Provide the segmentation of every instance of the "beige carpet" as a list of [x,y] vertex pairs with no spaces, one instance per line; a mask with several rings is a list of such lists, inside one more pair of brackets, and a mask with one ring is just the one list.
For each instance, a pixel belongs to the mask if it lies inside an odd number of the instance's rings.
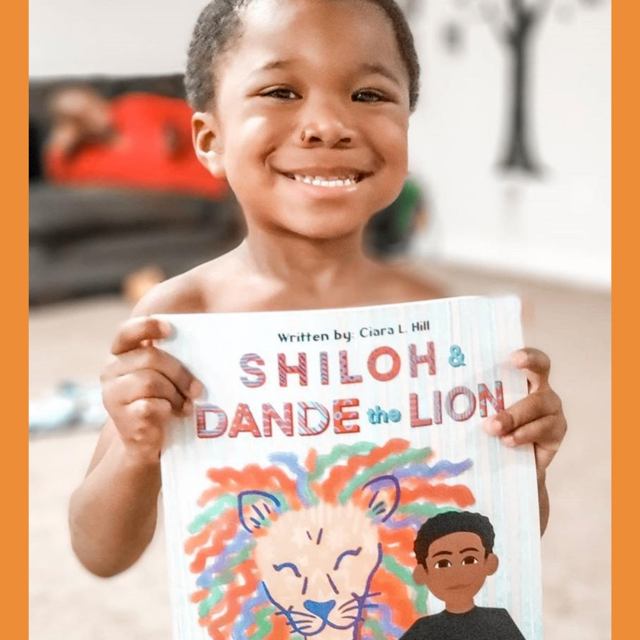
[[[510,282],[462,271],[449,270],[438,273],[454,294],[519,292],[525,301],[527,343],[547,350],[553,361],[552,383],[563,398],[571,429],[548,477],[553,510],[550,525],[543,542],[545,640],[605,640],[610,638],[610,301],[607,295],[571,290],[544,284]],[[170,640],[170,616],[162,530],[141,561],[124,575],[108,580],[96,579],[81,568],[70,551],[65,514],[70,493],[81,480],[97,438],[97,432],[77,429],[30,439],[30,640]],[[128,307],[118,299],[97,299],[33,310],[30,322],[30,385],[32,397],[40,397],[61,381],[96,382],[117,323],[128,317]]]

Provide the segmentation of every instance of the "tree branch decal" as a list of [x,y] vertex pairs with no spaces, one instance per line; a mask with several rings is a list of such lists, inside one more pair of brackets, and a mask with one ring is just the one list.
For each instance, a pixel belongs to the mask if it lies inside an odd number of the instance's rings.
[[[534,153],[532,142],[531,103],[531,70],[535,37],[549,12],[554,0],[504,0],[500,1],[478,0],[474,3],[478,13],[495,37],[499,45],[506,54],[508,68],[509,86],[508,99],[509,101],[505,145],[498,162],[499,171],[506,173],[518,171],[533,177],[540,177],[543,173],[542,165]],[[583,5],[594,6],[605,4],[601,0],[582,0]]]

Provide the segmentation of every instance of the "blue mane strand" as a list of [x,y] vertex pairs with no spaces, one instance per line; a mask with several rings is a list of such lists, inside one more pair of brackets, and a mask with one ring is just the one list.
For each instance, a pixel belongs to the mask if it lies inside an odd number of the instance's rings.
[[308,470],[301,466],[295,453],[286,453],[282,452],[269,455],[269,461],[278,465],[283,466],[291,472],[297,479],[296,485],[298,496],[305,507],[313,506],[318,503],[317,497],[312,494],[309,484],[309,475]]
[[204,570],[198,578],[197,583],[200,588],[209,588],[215,579],[214,574],[219,574],[227,570],[229,561],[233,560],[240,553],[254,544],[253,536],[244,530],[239,530],[235,537],[227,543],[225,550],[217,556],[215,562]]
[[419,478],[432,478],[442,476],[449,478],[458,476],[472,467],[472,460],[468,459],[458,463],[454,463],[447,460],[438,461],[434,466],[424,465],[414,465],[401,469],[394,473],[398,479],[410,477]]
[[380,603],[378,608],[381,618],[381,622],[384,632],[391,635],[394,638],[400,638],[405,631],[393,623],[392,618],[392,612],[390,606],[386,604]]
[[247,640],[248,636],[248,631],[255,619],[255,612],[263,606],[269,603],[268,599],[262,589],[258,588],[254,596],[247,600],[242,607],[240,615],[232,631],[232,640]]

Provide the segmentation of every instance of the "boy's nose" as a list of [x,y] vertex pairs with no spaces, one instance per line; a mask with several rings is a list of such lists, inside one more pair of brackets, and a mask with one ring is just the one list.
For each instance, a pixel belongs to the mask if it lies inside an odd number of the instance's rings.
[[300,140],[303,146],[320,146],[333,147],[350,146],[353,142],[356,133],[348,126],[343,115],[328,107],[324,106],[313,111],[303,123],[300,129]]
[[314,126],[309,126],[303,129],[301,135],[301,140],[304,146],[324,146],[332,148],[342,146],[349,146],[353,138],[349,135],[337,130],[337,128],[332,128],[316,125]]

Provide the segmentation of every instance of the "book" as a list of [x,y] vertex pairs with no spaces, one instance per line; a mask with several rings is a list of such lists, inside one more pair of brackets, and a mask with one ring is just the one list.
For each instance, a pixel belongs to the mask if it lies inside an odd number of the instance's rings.
[[451,625],[474,625],[472,637],[541,639],[540,529],[533,447],[509,448],[483,430],[482,421],[527,396],[527,377],[509,363],[509,354],[523,346],[518,297],[497,298],[469,297],[351,309],[225,314],[163,315],[176,329],[161,347],[182,361],[205,386],[205,394],[195,405],[193,416],[171,426],[162,456],[163,497],[175,639],[184,640],[373,640],[407,638],[437,638],[436,630]]

